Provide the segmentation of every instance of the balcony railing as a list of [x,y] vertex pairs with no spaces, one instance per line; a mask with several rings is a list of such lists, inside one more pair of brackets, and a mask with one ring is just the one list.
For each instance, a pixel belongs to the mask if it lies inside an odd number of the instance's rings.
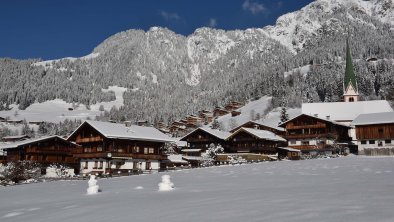
[[158,160],[163,160],[167,159],[167,155],[147,154],[124,153],[113,153],[111,152],[110,156],[109,153],[75,153],[73,156],[77,158],[122,158],[139,159]]
[[79,138],[76,138],[76,143],[82,143],[95,142],[99,142],[103,141],[102,137],[98,136],[97,137],[81,138],[77,137]]
[[286,127],[286,129],[299,129],[314,128],[326,128],[326,124],[322,123],[317,123],[317,124],[301,125],[292,125],[288,124]]
[[298,139],[315,138],[331,138],[336,135],[332,134],[329,134],[325,133],[326,134],[292,134],[294,135],[290,134],[283,136],[288,139]]
[[41,154],[45,153],[48,154],[71,154],[71,152],[72,148],[59,147],[55,147],[54,146],[50,147],[29,147],[25,148],[25,153],[28,154],[34,153]]

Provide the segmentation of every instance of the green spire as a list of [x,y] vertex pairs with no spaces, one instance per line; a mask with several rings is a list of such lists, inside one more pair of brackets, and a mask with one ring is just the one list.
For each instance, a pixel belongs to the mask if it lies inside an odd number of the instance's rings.
[[344,91],[346,91],[349,85],[350,83],[357,93],[358,91],[356,79],[356,78],[353,67],[350,49],[349,44],[349,38],[347,38],[346,45],[346,68],[344,82]]

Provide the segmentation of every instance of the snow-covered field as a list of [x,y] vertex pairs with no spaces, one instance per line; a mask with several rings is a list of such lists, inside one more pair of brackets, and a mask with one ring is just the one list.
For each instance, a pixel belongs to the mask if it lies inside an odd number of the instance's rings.
[[[73,105],[64,101],[60,99],[56,99],[48,101],[41,103],[35,103],[31,105],[24,110],[19,110],[17,105],[13,105],[9,106],[13,109],[6,111],[0,111],[0,117],[4,118],[8,117],[13,120],[21,120],[25,119],[28,121],[38,121],[53,122],[55,123],[63,121],[66,119],[79,119],[84,120],[88,118],[93,119],[98,116],[102,113],[99,109],[102,105],[104,109],[108,111],[114,106],[118,108],[124,105],[123,94],[127,89],[127,88],[116,86],[109,86],[108,89],[101,89],[105,92],[112,91],[115,93],[116,98],[114,101],[97,103],[90,106],[90,110],[86,108],[86,106],[82,104],[78,107],[71,111],[67,110],[73,107]],[[14,115],[16,111],[19,115]]]
[[171,191],[158,191],[158,186],[164,173],[108,179],[99,179],[98,184],[103,191],[95,195],[86,195],[87,181],[62,181],[4,187],[0,188],[0,221],[29,221],[33,222],[54,221],[58,222],[69,221],[211,221],[350,221],[394,221],[394,158],[390,157],[372,158],[351,156],[334,159],[317,159],[313,160],[272,162],[235,166],[225,166],[187,170],[168,173],[176,188]]

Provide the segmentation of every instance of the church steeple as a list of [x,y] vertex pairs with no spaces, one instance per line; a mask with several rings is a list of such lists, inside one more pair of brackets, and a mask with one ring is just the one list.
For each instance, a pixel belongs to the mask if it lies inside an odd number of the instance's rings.
[[358,87],[355,74],[354,72],[352,60],[349,43],[349,38],[348,36],[346,43],[346,67],[344,81],[344,93],[343,98],[345,102],[355,102],[359,100]]

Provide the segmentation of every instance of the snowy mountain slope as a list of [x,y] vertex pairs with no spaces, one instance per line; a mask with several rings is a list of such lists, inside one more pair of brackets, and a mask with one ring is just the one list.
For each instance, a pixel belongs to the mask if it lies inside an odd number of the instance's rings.
[[[323,32],[325,28],[334,29],[334,31],[342,32],[346,31],[346,24],[351,20],[357,23],[374,27],[373,22],[371,22],[371,18],[376,19],[384,23],[388,23],[394,29],[394,0],[372,0],[368,1],[360,0],[317,0],[298,11],[286,14],[279,17],[275,25],[265,27],[264,30],[270,37],[278,41],[289,49],[294,53],[301,51],[305,46],[309,40],[318,36]],[[341,15],[342,19],[338,20],[337,15]]]
[[[133,121],[143,119],[153,123],[160,120],[168,122],[189,114],[195,114],[202,109],[211,109],[216,106],[225,104],[233,100],[246,101],[268,95],[273,97],[274,107],[290,100],[290,106],[294,107],[305,101],[324,101],[328,90],[316,88],[316,81],[326,78],[332,98],[339,98],[341,91],[334,85],[341,81],[342,63],[332,64],[332,61],[344,55],[345,37],[350,26],[353,41],[352,48],[356,64],[363,87],[360,87],[367,98],[384,97],[393,79],[389,76],[393,66],[387,62],[394,58],[392,39],[394,38],[394,32],[386,22],[391,20],[392,12],[392,0],[375,0],[367,2],[356,0],[341,1],[337,0],[318,0],[298,11],[280,17],[276,25],[262,28],[228,31],[206,28],[200,28],[188,36],[179,35],[165,28],[153,27],[149,31],[137,30],[128,30],[111,36],[96,47],[90,55],[78,59],[70,58],[48,61],[0,59],[0,109],[5,109],[12,104],[16,104],[25,109],[32,104],[61,99],[67,103],[78,103],[90,106],[103,102],[107,103],[116,99],[114,94],[101,90],[115,85],[129,89],[124,94],[124,107],[110,113],[110,118],[117,120],[129,119]],[[371,72],[366,61],[369,57],[376,57],[378,70],[383,72],[377,74]],[[297,73],[296,67],[304,67],[300,72],[313,74],[299,77],[290,73]],[[312,63],[317,65],[306,71],[306,67]],[[290,52],[297,53],[296,57]]]
[[[0,201],[0,218],[1,222],[26,221],[32,222],[53,221],[61,222],[84,221],[170,221],[174,222],[223,221],[229,222],[248,221],[252,222],[269,221],[273,222],[338,221],[378,222],[393,221],[392,205],[394,196],[390,194],[394,180],[393,164],[394,158],[390,157],[367,158],[363,157],[345,157],[333,159],[320,159],[300,161],[288,161],[257,163],[253,164],[204,168],[146,175],[104,179],[98,179],[98,184],[102,192],[95,195],[87,195],[88,181],[62,181],[4,187],[0,187],[0,196],[4,201]],[[169,174],[176,188],[171,191],[157,191],[163,174]]]

